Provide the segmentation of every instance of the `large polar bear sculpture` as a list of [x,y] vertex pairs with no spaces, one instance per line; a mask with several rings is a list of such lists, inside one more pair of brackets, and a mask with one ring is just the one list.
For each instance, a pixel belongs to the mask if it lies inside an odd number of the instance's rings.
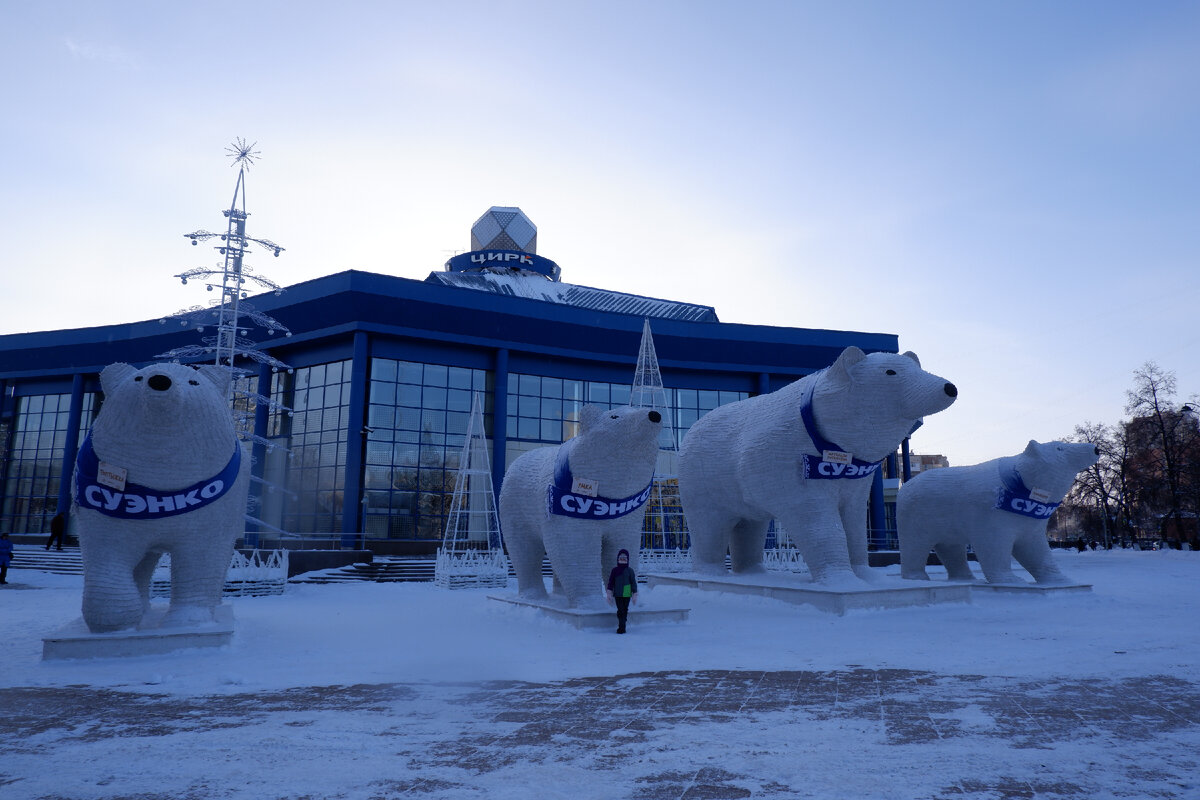
[[83,619],[93,633],[138,627],[149,604],[149,582],[162,553],[171,553],[171,600],[165,625],[210,623],[219,604],[235,541],[243,532],[251,461],[236,436],[227,395],[229,371],[215,366],[192,367],[175,364],[155,364],[139,370],[119,362],[103,369],[100,378],[105,400],[77,459],[74,491],[84,570]]
[[973,465],[930,470],[905,483],[897,495],[897,518],[902,578],[927,580],[926,565],[931,548],[946,568],[950,580],[975,580],[967,559],[967,545],[972,546],[988,584],[1022,583],[1012,570],[1013,557],[1040,584],[1061,584],[1070,582],[1053,561],[1046,537],[1047,521],[1071,487],[1078,472],[1094,464],[1099,456],[1095,445],[1057,442],[1039,443],[1031,439],[1022,453]]
[[760,572],[768,526],[773,517],[781,523],[797,547],[816,583],[855,585],[872,578],[867,559],[867,502],[874,473],[924,416],[946,409],[958,394],[953,384],[922,370],[915,354],[864,353],[857,347],[847,347],[830,367],[805,377],[777,391],[719,407],[690,427],[681,447],[679,477],[681,498],[691,537],[693,562],[699,572],[722,574],[727,549],[735,573]]
[[547,598],[541,570],[543,558],[549,555],[556,591],[562,590],[570,607],[602,604],[607,570],[615,566],[618,551],[625,548],[631,555],[630,566],[635,569],[643,529],[644,506],[649,497],[657,457],[662,418],[658,411],[628,407],[606,410],[596,405],[582,408],[580,434],[556,447],[544,447],[521,455],[507,470],[498,502],[501,527],[522,596],[534,599]]

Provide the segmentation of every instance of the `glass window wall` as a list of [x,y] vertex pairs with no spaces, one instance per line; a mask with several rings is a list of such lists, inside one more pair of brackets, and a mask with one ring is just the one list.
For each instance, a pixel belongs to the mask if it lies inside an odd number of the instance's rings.
[[367,420],[367,441],[364,467],[365,529],[368,538],[440,540],[443,536],[462,451],[466,441],[474,392],[481,393],[484,433],[491,444],[493,374],[484,370],[375,358],[371,362]]
[[347,360],[297,369],[290,375],[279,373],[272,377],[283,403],[292,409],[291,415],[281,411],[272,415],[270,435],[286,435],[292,453],[287,466],[286,486],[288,493],[281,528],[292,533],[333,533],[341,531],[344,496],[351,362]]
[[[296,533],[340,532],[344,502],[362,502],[367,538],[438,541],[443,535],[469,422],[473,393],[482,392],[485,435],[491,445],[494,379],[490,371],[373,357],[368,386],[362,497],[343,499],[350,361],[296,370],[295,376],[274,375],[275,393],[294,410],[292,416],[272,414],[268,436],[286,437],[292,449],[287,484],[291,493],[281,527]],[[525,451],[563,442],[578,433],[581,408],[590,403],[612,408],[629,404],[630,385],[511,373],[506,387],[508,399],[506,467]],[[716,406],[747,397],[747,393],[667,388],[669,430],[664,430],[662,448],[680,440],[694,421]],[[674,481],[655,493],[648,518],[655,546],[685,546]],[[657,472],[666,479],[673,477],[674,454],[664,453]]]
[[[543,377],[515,373],[509,375],[507,431],[508,440],[507,465],[528,450],[565,441],[578,433],[579,413],[583,405],[593,404],[611,408],[627,405],[630,399],[631,385]],[[660,445],[664,450],[677,445],[697,419],[718,406],[749,397],[746,392],[666,388],[665,392],[667,424]]]
[[[0,529],[15,533],[48,533],[50,521],[56,513],[61,480],[61,472],[70,418],[70,393],[24,396],[17,399],[15,423],[10,431],[3,508],[0,512]],[[84,393],[81,413],[81,421],[76,448],[87,432],[96,404],[95,393]]]

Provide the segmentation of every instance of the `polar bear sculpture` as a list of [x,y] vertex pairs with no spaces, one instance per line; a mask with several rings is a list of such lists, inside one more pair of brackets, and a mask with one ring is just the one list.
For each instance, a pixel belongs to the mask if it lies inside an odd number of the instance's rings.
[[649,497],[656,462],[662,418],[658,411],[628,407],[610,410],[588,405],[582,409],[579,435],[556,447],[545,447],[523,454],[507,469],[499,499],[501,527],[522,596],[540,600],[546,597],[541,568],[543,557],[549,555],[557,592],[561,588],[570,607],[602,603],[606,569],[615,566],[618,550],[625,549],[632,554],[630,566],[635,569],[642,533],[645,504]]
[[722,574],[728,549],[734,573],[760,572],[768,526],[773,517],[785,527],[817,583],[859,585],[871,576],[867,561],[867,502],[874,472],[924,416],[948,408],[958,393],[953,384],[922,370],[915,354],[865,353],[856,347],[845,348],[834,364],[774,392],[715,408],[692,426],[682,444],[679,470],[680,494],[691,537],[693,562],[700,572]]
[[897,499],[897,518],[902,578],[927,580],[926,563],[932,548],[953,580],[975,580],[967,560],[967,544],[973,548],[988,584],[1023,583],[1012,571],[1013,557],[1040,584],[1060,584],[1070,582],[1053,561],[1046,537],[1047,520],[1072,486],[1077,473],[1097,462],[1098,450],[1094,445],[1051,442],[1040,444],[1032,439],[1022,453],[969,466],[934,469],[916,476],[900,489]]
[[214,365],[197,368],[175,364],[156,364],[139,370],[120,362],[104,368],[99,379],[106,399],[77,458],[74,491],[84,570],[83,617],[91,632],[102,632],[137,627],[149,605],[149,583],[162,552],[171,553],[171,601],[165,625],[211,622],[220,600],[235,541],[243,532],[250,464],[235,433],[227,395],[230,373]]

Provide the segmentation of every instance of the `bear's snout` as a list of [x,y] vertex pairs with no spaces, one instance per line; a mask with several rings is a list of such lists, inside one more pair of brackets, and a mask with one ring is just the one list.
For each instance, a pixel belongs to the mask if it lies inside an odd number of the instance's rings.
[[944,387],[945,394],[950,397],[957,397],[957,388],[953,383],[947,382]]
[[652,409],[648,414],[649,420],[653,423],[659,423],[662,418],[660,413]]
[[147,382],[150,388],[156,391],[166,391],[171,387],[172,381],[168,376],[160,374],[154,374],[149,378]]

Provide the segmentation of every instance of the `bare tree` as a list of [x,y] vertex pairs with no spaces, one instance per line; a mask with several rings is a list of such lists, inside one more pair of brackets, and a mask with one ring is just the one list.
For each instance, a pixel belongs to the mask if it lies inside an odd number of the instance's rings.
[[[1136,456],[1130,463],[1139,480],[1140,500],[1147,505],[1164,507],[1174,521],[1177,532],[1183,532],[1182,511],[1183,457],[1186,450],[1189,428],[1195,427],[1192,415],[1175,406],[1176,377],[1173,371],[1164,370],[1151,360],[1134,372],[1134,387],[1126,392],[1126,411],[1133,418],[1124,426]],[[1159,497],[1163,480],[1167,490],[1166,497]],[[1143,513],[1152,509],[1143,508]]]
[[[1196,525],[1192,535],[1192,547],[1196,548],[1200,534],[1200,399],[1194,396],[1180,408],[1182,433],[1181,438],[1181,476],[1182,480],[1181,493],[1185,505],[1189,508]],[[1182,540],[1185,534],[1180,529],[1179,534]]]
[[1094,509],[1100,517],[1104,548],[1110,549],[1112,545],[1113,508],[1121,506],[1124,481],[1124,436],[1119,438],[1113,427],[1100,423],[1086,422],[1077,426],[1068,441],[1088,443],[1095,445],[1100,455],[1099,460],[1089,468],[1080,473],[1067,498],[1068,503]]

